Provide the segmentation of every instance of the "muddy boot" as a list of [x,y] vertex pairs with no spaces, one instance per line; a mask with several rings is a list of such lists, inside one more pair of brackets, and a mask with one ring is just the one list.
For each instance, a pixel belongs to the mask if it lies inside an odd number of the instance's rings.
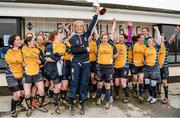
[[107,109],[110,109],[111,104],[110,103],[108,100],[105,105],[106,110]]
[[32,115],[32,109],[28,109],[26,112],[26,116],[29,117]]
[[80,115],[84,115],[85,113],[84,106],[84,102],[83,102],[81,103],[80,104]]
[[14,110],[10,111],[11,118],[12,117],[17,117],[17,113],[16,110]]
[[76,104],[72,103],[70,105],[70,111],[71,115],[75,115],[75,105]]

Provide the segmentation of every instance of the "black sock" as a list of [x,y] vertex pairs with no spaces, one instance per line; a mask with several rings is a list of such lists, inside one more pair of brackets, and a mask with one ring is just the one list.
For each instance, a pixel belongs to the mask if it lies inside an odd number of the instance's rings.
[[168,86],[164,86],[165,97],[168,98]]
[[49,89],[49,85],[47,88],[45,85],[45,94],[47,94]]
[[106,93],[105,98],[107,102],[110,100],[110,89],[106,89]]
[[97,88],[97,97],[100,98],[102,93],[102,88]]
[[112,95],[113,93],[113,86],[110,86],[110,96],[114,96]]
[[92,84],[92,92],[96,92],[97,88],[97,84]]
[[40,107],[42,107],[45,99],[45,96],[39,96],[39,99]]
[[81,109],[84,109],[84,101],[83,101],[81,102],[80,103]]
[[144,92],[144,85],[145,84],[141,83],[139,85],[139,92],[140,96],[142,96]]
[[157,90],[159,95],[161,95],[161,88],[160,90],[161,84],[159,83],[157,83]]
[[23,98],[21,95],[20,98],[17,104],[17,105],[21,105],[24,99],[24,95]]
[[50,89],[49,90],[49,94],[52,99],[54,92],[54,91]]
[[20,100],[14,100],[12,97],[11,104],[11,111],[16,110],[16,106],[19,101]]
[[102,94],[106,94],[106,89],[104,85],[102,88]]
[[61,90],[61,96],[62,100],[65,100],[67,95],[67,90]]
[[25,98],[26,104],[29,110],[30,109],[32,108],[31,103],[31,97],[27,98]]
[[134,93],[135,92],[137,92],[137,84],[132,83]]
[[149,93],[152,98],[153,96],[153,91],[151,86],[149,86]]
[[123,89],[125,96],[125,97],[129,97],[128,86],[127,86],[124,88]]
[[146,88],[148,91],[151,97],[151,89],[150,84],[145,84]]
[[116,96],[119,96],[119,90],[120,86],[116,86],[115,84],[114,88]]
[[36,94],[36,98],[35,96],[36,100],[38,100],[39,103],[39,99],[40,95],[38,94]]
[[156,98],[157,94],[157,86],[151,86],[152,93],[152,97]]
[[53,97],[54,99],[54,105],[57,106],[58,106],[58,99],[59,101],[58,97],[59,93],[54,93]]

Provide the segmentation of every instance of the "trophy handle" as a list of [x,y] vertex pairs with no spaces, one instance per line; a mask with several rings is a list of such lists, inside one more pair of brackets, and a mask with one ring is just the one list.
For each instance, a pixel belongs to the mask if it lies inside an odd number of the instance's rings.
[[96,9],[96,11],[97,9],[100,15],[104,15],[106,12],[106,8],[102,7],[100,7],[100,5],[99,0],[95,0],[97,1],[94,1],[93,5]]
[[102,7],[100,7],[98,8],[100,15],[104,15],[106,12],[106,8]]

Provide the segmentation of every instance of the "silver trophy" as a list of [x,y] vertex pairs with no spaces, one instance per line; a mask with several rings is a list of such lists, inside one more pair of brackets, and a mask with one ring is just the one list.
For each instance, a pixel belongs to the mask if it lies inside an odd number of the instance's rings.
[[100,4],[98,0],[97,0],[93,3],[93,7],[97,8],[95,9],[99,11],[100,15],[104,15],[106,12],[106,8],[102,7],[100,7]]

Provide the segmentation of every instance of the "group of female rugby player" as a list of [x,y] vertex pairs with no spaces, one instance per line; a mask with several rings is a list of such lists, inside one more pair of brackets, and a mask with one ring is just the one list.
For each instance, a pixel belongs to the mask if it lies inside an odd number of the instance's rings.
[[[59,114],[61,113],[60,107],[60,103],[68,104],[71,114],[74,115],[75,113],[77,99],[76,98],[79,93],[80,114],[85,114],[84,103],[89,98],[89,94],[94,100],[96,97],[96,105],[101,105],[103,100],[105,103],[105,108],[109,109],[114,98],[118,100],[120,96],[119,92],[121,87],[124,93],[124,97],[123,102],[126,103],[130,101],[129,95],[128,78],[132,79],[132,86],[133,96],[143,103],[145,96],[143,91],[148,90],[148,96],[146,101],[152,104],[156,103],[158,99],[157,98],[161,96],[161,85],[164,89],[165,96],[162,100],[162,103],[168,103],[168,85],[167,81],[169,77],[168,64],[168,54],[170,47],[174,40],[176,35],[179,31],[179,27],[175,28],[174,32],[169,40],[167,39],[165,34],[160,34],[159,30],[157,26],[154,27],[155,34],[154,38],[150,36],[148,28],[143,28],[141,34],[133,35],[133,24],[130,22],[127,23],[127,27],[123,26],[124,34],[118,34],[115,32],[116,26],[116,21],[114,18],[113,21],[112,30],[110,34],[106,32],[102,32],[98,34],[95,28],[98,20],[98,16],[99,12],[97,12],[86,31],[85,30],[85,25],[83,21],[75,21],[73,25],[74,32],[69,32],[65,25],[63,26],[69,36],[64,38],[62,33],[57,31],[51,32],[49,36],[45,38],[43,32],[39,32],[35,39],[32,33],[28,33],[22,43],[20,36],[16,35],[12,35],[9,39],[9,49],[5,55],[5,59],[7,64],[6,75],[8,86],[13,94],[11,102],[11,108],[10,112],[12,117],[17,117],[17,109],[26,110],[26,116],[31,116],[33,107],[43,112],[49,112],[45,105],[47,97],[51,98],[51,103],[53,103],[55,112]],[[27,108],[23,106],[22,103],[25,98]]]

